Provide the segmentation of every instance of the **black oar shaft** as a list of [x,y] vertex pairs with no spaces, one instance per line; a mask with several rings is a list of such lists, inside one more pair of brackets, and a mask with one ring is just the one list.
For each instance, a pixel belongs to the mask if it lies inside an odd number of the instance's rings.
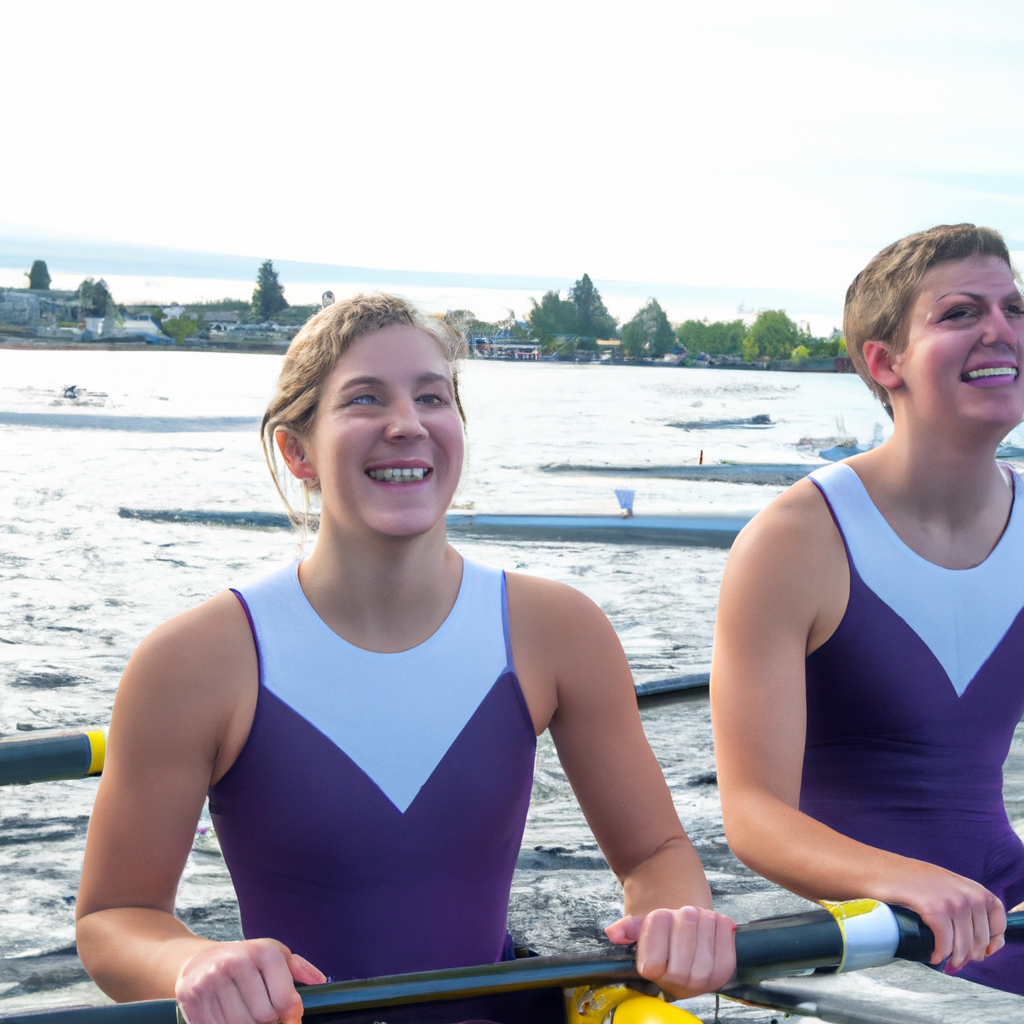
[[338,983],[299,989],[306,1013],[321,1013],[433,1001],[467,999],[486,995],[549,987],[568,987],[613,984],[638,978],[634,958],[630,955],[585,958],[534,957],[496,964]]
[[0,737],[0,785],[24,784],[36,782],[79,778],[100,773],[103,767],[105,752],[105,740],[102,730],[87,731],[69,730],[24,733]]
[[[457,1000],[536,988],[590,986],[619,983],[637,978],[634,958],[628,954],[603,957],[537,957],[496,964],[369,979],[298,988],[307,1015],[438,1001]],[[736,927],[737,987],[729,991],[742,999],[756,1002],[757,988],[749,985],[752,980],[802,971],[838,967],[844,956],[843,936],[835,917],[824,909],[742,924]],[[175,1024],[177,1006],[171,999],[135,1003],[3,1016],[3,1024]],[[900,934],[896,955],[910,960],[928,960],[933,940],[929,930],[914,912],[893,907]],[[1007,940],[1024,941],[1024,911],[1008,915]]]

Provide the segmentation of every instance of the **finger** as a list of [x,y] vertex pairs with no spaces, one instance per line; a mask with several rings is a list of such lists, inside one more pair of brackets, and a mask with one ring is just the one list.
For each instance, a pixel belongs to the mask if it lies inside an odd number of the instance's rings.
[[605,933],[611,942],[615,944],[630,944],[638,941],[644,917],[626,916],[610,925],[605,929]]
[[948,914],[944,913],[939,916],[921,914],[923,919],[934,935],[934,950],[930,961],[933,965],[937,965],[950,957],[953,949],[953,922]]
[[961,905],[954,908],[952,913],[953,933],[952,949],[949,960],[949,966],[954,970],[959,970],[971,957],[975,941],[975,923],[973,909],[965,900]]
[[[226,984],[217,990],[214,996],[214,1001],[217,1007],[215,1024],[266,1024],[266,1020],[258,1023],[249,1010],[237,985],[233,984]],[[207,1024],[202,1019],[198,1024]]]
[[1007,923],[1006,912],[1001,901],[993,895],[988,903],[987,910],[990,939],[985,951],[985,956],[990,955],[1002,948],[1005,943],[1005,932]]
[[229,1024],[225,1018],[216,992],[212,990],[199,991],[185,992],[179,995],[176,991],[176,997],[186,1019],[191,1024]]
[[301,998],[296,990],[289,960],[292,954],[282,943],[272,942],[259,948],[255,957],[268,1000],[273,1009],[271,1020],[280,1020],[284,1024],[299,1024],[303,1011]]
[[673,915],[673,926],[670,938],[668,966],[665,976],[666,982],[688,989],[694,987],[694,980],[699,985],[701,971],[710,972],[711,957],[706,947],[713,943],[714,921],[705,921],[700,910],[694,907],[683,907]]
[[[238,969],[231,975],[238,1000],[230,999],[230,993],[226,992],[222,1004],[225,1013],[234,1012],[228,1007],[236,1008],[241,1005],[242,1011],[259,1024],[271,1024],[278,1019],[279,1015],[271,1000],[262,973],[254,962],[239,964]],[[228,1016],[227,1021],[233,1021],[234,1017]]]
[[989,909],[986,902],[972,906],[971,911],[971,916],[973,931],[973,942],[967,959],[973,961],[979,961],[985,958],[987,948],[991,942],[992,936],[990,926]]
[[303,957],[293,953],[289,953],[286,958],[287,964],[290,972],[295,981],[304,984],[324,984],[327,980],[326,975]]
[[636,960],[638,973],[647,980],[658,981],[663,977],[668,967],[670,936],[673,925],[673,915],[671,911],[660,909],[650,913],[644,918],[638,939]]
[[1012,909],[1008,912],[1013,913],[1024,911],[1024,902],[1023,902],[1011,908]]
[[714,943],[714,967],[709,978],[708,991],[715,991],[725,986],[732,978],[736,972],[735,933],[736,927],[732,918],[717,913]]
[[180,1011],[187,1024],[222,1024],[219,1018],[219,1007],[215,1010],[211,1008],[209,998],[205,999],[193,994],[177,997]]

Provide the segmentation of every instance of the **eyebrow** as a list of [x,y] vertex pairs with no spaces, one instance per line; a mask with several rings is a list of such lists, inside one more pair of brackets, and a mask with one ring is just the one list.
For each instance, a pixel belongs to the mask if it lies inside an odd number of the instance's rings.
[[[965,296],[980,302],[986,301],[988,297],[986,294],[955,290],[939,296],[933,301],[938,302],[952,296]],[[1002,301],[1009,299],[1020,298],[1022,294],[1016,289],[1004,295]]]
[[[387,382],[381,378],[367,375],[353,378],[343,384],[340,390],[345,391],[364,386],[387,387]],[[422,374],[416,378],[416,384],[418,385],[442,382],[450,385],[450,380],[446,375],[432,372]]]

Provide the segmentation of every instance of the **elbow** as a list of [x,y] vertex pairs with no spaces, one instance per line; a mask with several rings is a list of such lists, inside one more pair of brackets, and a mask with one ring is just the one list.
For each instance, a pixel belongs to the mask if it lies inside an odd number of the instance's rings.
[[83,966],[90,977],[107,995],[116,999],[104,977],[102,947],[102,934],[104,930],[96,919],[96,915],[91,913],[80,914],[76,922],[76,949]]
[[763,822],[763,814],[750,800],[722,799],[723,824],[726,839],[731,851],[742,864],[760,874],[765,875],[770,869],[765,856],[772,846],[770,835],[778,833]]

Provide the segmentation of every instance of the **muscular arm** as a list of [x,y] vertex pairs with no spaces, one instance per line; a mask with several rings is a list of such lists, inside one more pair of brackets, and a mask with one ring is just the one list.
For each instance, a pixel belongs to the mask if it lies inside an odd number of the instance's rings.
[[[625,925],[612,937],[620,941],[636,941],[640,927],[660,933],[648,945],[667,955],[644,973],[673,990],[673,982],[664,978],[672,966],[668,940],[672,929],[686,925],[710,931],[705,948],[709,978],[713,953],[722,983],[732,974],[732,922],[707,912],[712,906],[710,890],[700,861],[679,820],[661,770],[642,730],[631,673],[622,648],[608,619],[587,597],[568,587],[532,577],[508,575],[510,629],[515,663],[538,732],[548,725],[567,776],[600,847],[623,886],[626,914],[637,919],[633,932]],[[691,908],[686,922],[668,918],[666,908]],[[689,975],[690,985],[675,985],[677,992],[701,989],[700,980]]]
[[849,590],[849,572],[842,541],[816,488],[809,480],[795,486],[752,521],[736,540],[723,579],[715,634],[711,694],[719,784],[725,828],[731,848],[744,863],[766,877],[810,899],[874,898],[911,907],[937,932],[936,962],[950,955],[955,966],[983,956],[992,936],[1000,936],[1006,924],[997,900],[979,884],[938,867],[873,848],[842,835],[798,810],[805,740],[806,708],[804,663],[808,653],[827,640],[842,619]]
[[[193,958],[219,964],[228,945],[196,936],[174,917],[174,899],[208,787],[230,766],[245,740],[255,703],[258,672],[254,647],[243,610],[232,594],[226,593],[160,627],[144,641],[129,663],[119,688],[111,721],[107,759],[92,816],[77,907],[77,942],[82,961],[100,988],[119,1001],[173,997],[182,967]],[[285,972],[285,998],[295,995],[289,972],[272,949],[252,950],[266,961],[272,976]]]

